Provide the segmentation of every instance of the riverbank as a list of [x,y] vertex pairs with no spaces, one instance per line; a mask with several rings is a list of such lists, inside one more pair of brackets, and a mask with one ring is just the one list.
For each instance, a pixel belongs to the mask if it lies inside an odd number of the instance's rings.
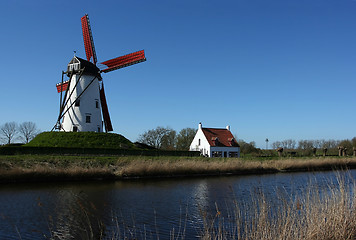
[[304,158],[284,158],[268,160],[260,158],[253,159],[235,158],[214,158],[192,157],[164,157],[130,156],[121,157],[113,156],[65,156],[43,155],[14,155],[12,156],[0,156],[0,182],[18,182],[41,181],[75,181],[98,180],[111,180],[145,178],[170,177],[186,177],[203,176],[260,174],[299,171],[313,171],[356,168],[356,157],[348,157],[340,158],[336,157]]

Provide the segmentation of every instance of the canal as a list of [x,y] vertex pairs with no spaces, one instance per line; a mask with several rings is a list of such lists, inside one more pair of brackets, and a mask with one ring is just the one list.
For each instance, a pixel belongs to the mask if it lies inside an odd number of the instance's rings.
[[247,176],[236,176],[162,179],[148,179],[117,181],[111,181],[58,183],[0,184],[0,239],[113,239],[159,239],[169,239],[173,236],[179,238],[182,234],[187,239],[195,239],[203,232],[204,218],[220,215],[227,218],[233,213],[235,204],[248,209],[253,199],[258,199],[261,193],[268,199],[274,199],[284,195],[290,198],[302,193],[307,186],[313,185],[320,189],[325,189],[332,185],[337,183],[337,174],[345,177],[347,184],[356,180],[356,170],[336,172],[332,171],[324,172],[287,173]]

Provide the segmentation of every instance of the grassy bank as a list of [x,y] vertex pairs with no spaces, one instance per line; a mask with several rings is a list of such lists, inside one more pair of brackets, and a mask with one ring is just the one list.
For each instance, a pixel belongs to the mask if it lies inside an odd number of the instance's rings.
[[215,158],[189,157],[159,157],[137,156],[116,157],[100,156],[64,156],[42,155],[15,155],[11,156],[0,156],[0,182],[22,181],[79,180],[112,179],[138,178],[151,177],[167,177],[190,176],[213,175],[238,174],[255,174],[270,173],[290,171],[305,171],[326,170],[352,168],[356,168],[356,158],[294,158],[292,159],[286,158],[270,160],[255,158],[257,159]]
[[134,144],[123,136],[119,134],[109,133],[83,132],[42,132],[35,137],[31,142],[25,145],[27,147],[59,147],[82,148],[98,148],[121,149],[130,149],[135,148]]

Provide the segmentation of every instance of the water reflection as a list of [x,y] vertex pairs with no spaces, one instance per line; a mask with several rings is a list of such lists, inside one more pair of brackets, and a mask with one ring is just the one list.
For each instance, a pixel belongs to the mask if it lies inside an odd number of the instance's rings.
[[[157,235],[163,239],[167,239],[174,234],[185,233],[188,239],[193,238],[201,234],[203,221],[202,216],[205,213],[215,217],[218,212],[223,216],[233,215],[232,207],[236,202],[242,210],[250,211],[252,198],[258,198],[262,190],[265,197],[272,200],[282,196],[297,196],[309,184],[313,184],[319,189],[325,189],[328,185],[336,183],[335,172],[320,172],[316,173],[297,173],[248,176],[212,177],[208,178],[145,180],[106,182],[19,184],[0,185],[0,239],[43,239],[44,237],[56,239],[98,239],[104,230],[107,239],[114,237],[121,239],[123,236],[149,239],[157,239]],[[356,179],[356,170],[351,170],[348,179]]]
[[64,190],[58,191],[56,205],[54,210],[55,216],[48,216],[51,227],[51,238],[56,239],[98,239],[104,230],[96,212],[96,207],[91,203],[86,200],[91,198],[82,191],[78,192],[69,189],[65,191]]

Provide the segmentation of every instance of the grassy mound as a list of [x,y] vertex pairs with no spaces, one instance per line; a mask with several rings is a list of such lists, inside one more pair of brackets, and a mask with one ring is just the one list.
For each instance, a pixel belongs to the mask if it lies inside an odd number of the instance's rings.
[[121,135],[112,133],[81,132],[43,132],[37,136],[29,143],[24,146],[39,147],[59,147],[82,148],[98,148],[121,149],[130,149],[135,148],[133,143]]

